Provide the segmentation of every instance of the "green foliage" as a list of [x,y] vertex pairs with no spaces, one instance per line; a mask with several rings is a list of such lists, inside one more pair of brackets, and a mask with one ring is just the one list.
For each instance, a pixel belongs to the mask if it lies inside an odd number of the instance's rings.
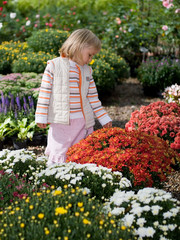
[[43,52],[39,51],[41,52],[37,52],[25,53],[19,56],[19,58],[13,61],[12,66],[12,71],[15,73],[20,72],[18,73],[26,72],[30,72],[43,73],[46,66],[48,60],[54,58],[55,56],[55,55]]
[[43,30],[42,30],[35,32],[32,33],[32,36],[27,39],[27,42],[30,48],[32,48],[34,52],[37,52],[42,51],[53,55],[54,53],[56,56],[60,56],[58,52],[60,48],[66,39],[68,38],[69,34],[67,31],[63,31],[50,29],[45,29]]
[[144,88],[148,88],[150,87],[160,91],[161,90],[162,91],[167,87],[174,84],[179,82],[180,76],[180,64],[179,60],[172,60],[169,58],[164,58],[160,60],[153,59],[151,60],[147,60],[146,62],[142,63],[140,67],[138,69],[138,78],[139,80],[142,84]]
[[20,120],[18,119],[13,121],[12,119],[10,122],[10,130],[11,128],[14,133],[13,135],[15,135],[17,140],[22,141],[29,139],[32,140],[35,130],[35,125],[36,125],[35,121],[33,121],[29,122],[29,119],[24,117]]
[[2,119],[1,117],[2,122],[0,122],[0,141],[3,141],[5,138],[9,133],[10,130],[11,132],[11,129],[9,125],[10,121],[10,118],[6,118]]

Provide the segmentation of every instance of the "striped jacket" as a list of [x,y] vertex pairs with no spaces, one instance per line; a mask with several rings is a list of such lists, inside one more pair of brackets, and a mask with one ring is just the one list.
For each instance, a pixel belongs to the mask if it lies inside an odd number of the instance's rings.
[[69,123],[69,119],[80,118],[84,117],[86,121],[86,127],[89,128],[95,124],[94,119],[94,113],[101,124],[104,125],[111,120],[99,101],[96,86],[94,81],[92,77],[92,69],[87,65],[81,66],[74,62],[65,58],[60,57],[49,61],[45,70],[42,80],[38,101],[36,111],[36,115],[35,119],[36,123],[58,123],[67,124]]

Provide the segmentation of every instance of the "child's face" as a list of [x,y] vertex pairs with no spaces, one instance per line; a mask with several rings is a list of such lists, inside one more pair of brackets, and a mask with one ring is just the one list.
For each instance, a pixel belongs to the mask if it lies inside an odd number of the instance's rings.
[[98,53],[99,51],[92,47],[88,47],[90,48],[84,48],[81,52],[81,61],[80,58],[78,64],[82,65],[82,66],[86,64],[88,64],[93,60],[91,59],[95,56],[94,55]]

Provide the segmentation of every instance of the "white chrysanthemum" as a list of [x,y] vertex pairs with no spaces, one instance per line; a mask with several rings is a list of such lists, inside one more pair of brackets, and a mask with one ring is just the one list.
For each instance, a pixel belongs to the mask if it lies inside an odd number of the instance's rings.
[[136,215],[140,216],[143,211],[143,208],[141,207],[135,207],[137,208],[132,208],[130,212],[131,213],[135,215]]
[[123,179],[122,177],[119,183],[120,187],[121,188],[131,187],[133,185],[131,183],[127,178],[123,177]]
[[174,216],[178,215],[176,214],[179,213],[180,209],[180,207],[176,207],[178,208],[173,208],[169,211],[172,212],[173,216]]
[[72,179],[70,182],[70,184],[71,184],[75,185],[76,183],[76,179]]
[[153,237],[153,236],[155,232],[155,230],[151,227],[146,227],[148,228],[142,227],[141,227],[136,230],[136,234],[143,238],[144,237]]
[[152,224],[156,227],[160,224],[158,223],[160,222],[156,221]]
[[112,216],[113,215],[119,216],[118,215],[126,213],[125,212],[125,208],[120,207],[122,208],[117,207],[115,208],[111,211]]
[[130,227],[133,223],[134,219],[134,215],[133,214],[129,214],[129,213],[125,215],[123,219],[122,217],[122,221],[124,222],[124,225]]
[[178,226],[175,224],[168,224],[168,228],[172,231]]
[[155,206],[151,206],[151,208],[153,215],[158,215],[159,214],[159,210],[161,210],[163,208],[157,205],[153,205]]
[[66,180],[70,180],[71,179],[71,175],[70,174],[66,174],[65,176],[64,174],[64,179]]
[[136,224],[142,227],[144,226],[144,222],[145,224],[146,222],[145,218],[138,218],[136,223],[138,223]]
[[169,211],[164,213],[163,212],[163,216],[166,220],[166,218],[171,218],[173,215],[173,213]]
[[159,225],[159,229],[165,232],[169,231],[168,230],[168,226],[166,225]]
[[151,209],[149,205],[146,205],[142,207],[143,211],[150,211],[150,209]]

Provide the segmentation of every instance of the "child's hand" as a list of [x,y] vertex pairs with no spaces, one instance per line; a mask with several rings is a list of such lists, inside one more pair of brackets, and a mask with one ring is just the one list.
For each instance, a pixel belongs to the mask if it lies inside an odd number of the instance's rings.
[[106,128],[111,128],[112,126],[112,122],[109,122],[102,127]]
[[47,124],[39,123],[37,123],[37,126],[40,128],[46,128],[47,126]]

